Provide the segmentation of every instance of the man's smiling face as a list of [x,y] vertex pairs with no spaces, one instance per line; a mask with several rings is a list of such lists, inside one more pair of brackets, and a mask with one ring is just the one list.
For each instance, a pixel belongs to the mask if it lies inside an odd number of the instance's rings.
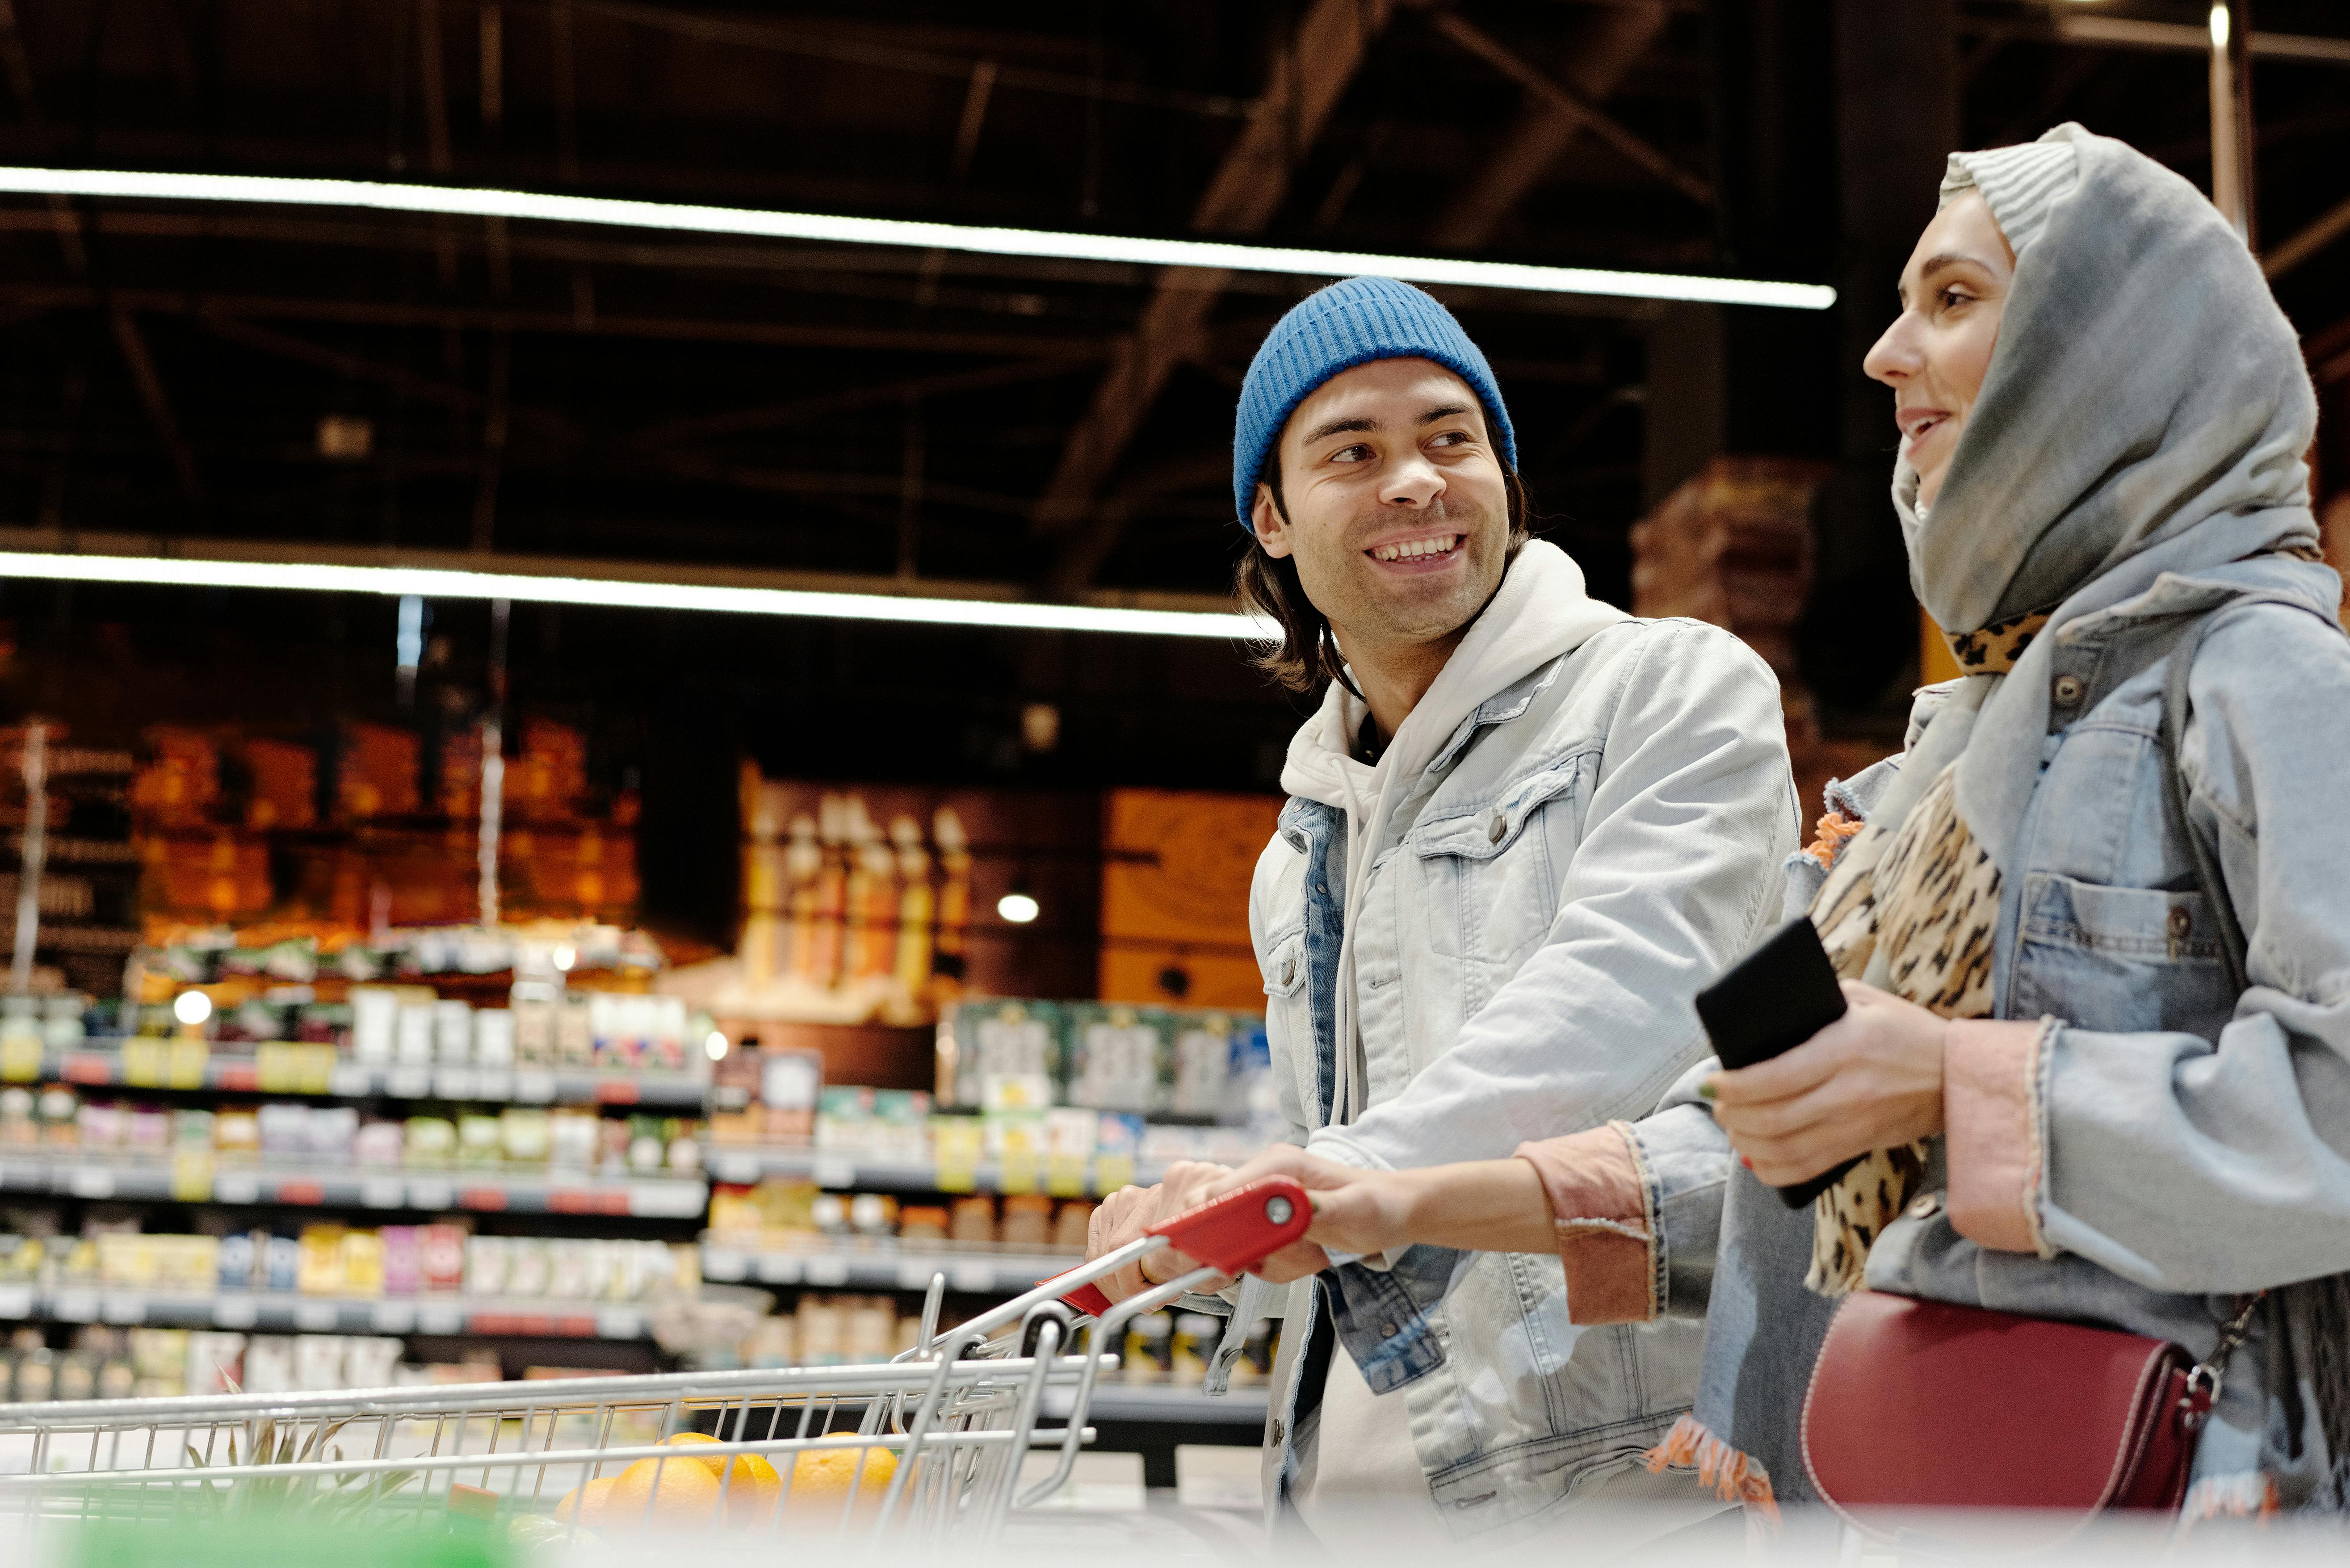
[[1270,485],[1260,483],[1251,521],[1268,556],[1294,557],[1305,594],[1330,622],[1347,658],[1359,660],[1378,649],[1454,639],[1495,592],[1507,562],[1509,530],[1505,474],[1478,396],[1459,376],[1425,358],[1378,359],[1336,375],[1304,400],[1289,417],[1274,452],[1283,493],[1276,506]]

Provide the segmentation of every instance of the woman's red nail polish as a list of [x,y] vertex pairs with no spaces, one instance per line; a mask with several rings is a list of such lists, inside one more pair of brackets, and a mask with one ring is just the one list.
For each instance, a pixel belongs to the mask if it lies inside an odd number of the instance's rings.
[[1753,1168],[1751,1158],[1741,1155],[1741,1163],[1743,1167],[1751,1171]]

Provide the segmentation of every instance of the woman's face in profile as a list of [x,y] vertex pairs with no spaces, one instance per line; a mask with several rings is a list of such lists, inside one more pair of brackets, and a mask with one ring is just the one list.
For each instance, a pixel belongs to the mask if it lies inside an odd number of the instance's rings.
[[1892,388],[1904,455],[1919,474],[1918,506],[1933,505],[1991,363],[2002,308],[2013,276],[2014,254],[1979,191],[1967,191],[1943,208],[1923,232],[1899,281],[1901,313],[1864,358],[1865,373]]

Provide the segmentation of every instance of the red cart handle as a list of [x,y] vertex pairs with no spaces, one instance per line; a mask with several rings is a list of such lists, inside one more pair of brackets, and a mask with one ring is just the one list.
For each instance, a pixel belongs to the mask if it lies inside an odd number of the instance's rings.
[[1176,1250],[1226,1274],[1238,1275],[1305,1234],[1313,1220],[1310,1201],[1302,1185],[1288,1177],[1264,1178],[1146,1231],[1165,1238]]
[[[1239,1274],[1305,1234],[1313,1220],[1310,1202],[1303,1187],[1289,1177],[1262,1179],[1175,1219],[1147,1229],[1145,1235],[1161,1237],[1174,1249],[1225,1274]],[[1113,1303],[1093,1282],[1082,1282],[1060,1293],[1061,1298],[1078,1310],[1098,1317],[1106,1314]],[[1090,1263],[1055,1279],[1087,1273],[1097,1265]]]

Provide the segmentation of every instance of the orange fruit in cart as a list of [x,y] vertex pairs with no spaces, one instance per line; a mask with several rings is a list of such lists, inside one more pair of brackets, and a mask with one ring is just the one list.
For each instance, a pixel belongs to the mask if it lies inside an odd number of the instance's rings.
[[591,1480],[565,1493],[553,1511],[552,1518],[567,1527],[572,1523],[575,1507],[577,1511],[577,1522],[582,1526],[593,1528],[601,1524],[607,1501],[619,1478],[614,1476]]
[[[725,1493],[727,1519],[732,1525],[755,1525],[768,1519],[781,1488],[780,1476],[765,1456],[753,1455],[695,1456],[721,1482]],[[689,1447],[716,1443],[720,1440],[709,1435],[691,1432],[676,1434],[666,1440],[666,1446]],[[726,1478],[729,1469],[733,1472],[731,1483]]]
[[629,1465],[617,1479],[606,1500],[600,1526],[607,1530],[631,1530],[649,1522],[658,1526],[706,1526],[719,1521],[720,1486],[708,1462],[683,1458],[667,1460],[645,1459]]
[[863,1515],[878,1508],[897,1469],[898,1455],[883,1447],[823,1449],[799,1453],[795,1463],[786,1511],[816,1523],[813,1515],[837,1516],[844,1501],[855,1488],[854,1513]]

